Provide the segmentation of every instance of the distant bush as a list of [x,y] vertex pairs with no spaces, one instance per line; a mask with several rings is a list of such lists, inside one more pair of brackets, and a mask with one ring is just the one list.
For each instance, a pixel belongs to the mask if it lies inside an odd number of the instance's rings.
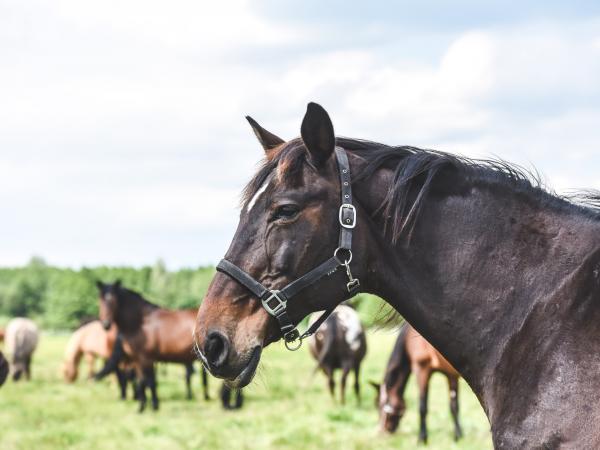
[[[175,309],[198,307],[207,290],[215,271],[214,267],[187,268],[169,272],[161,260],[154,265],[139,268],[102,266],[77,270],[48,266],[41,258],[33,258],[26,266],[19,268],[0,268],[0,316],[12,317],[17,316],[25,316],[35,318],[42,326],[57,329],[74,329],[84,320],[98,316],[98,293],[95,282],[99,280],[108,283],[120,279],[124,286],[139,292],[150,301],[164,307]],[[397,325],[398,321],[390,306],[377,297],[367,294],[359,294],[350,301],[359,313],[364,324],[369,327],[384,324],[391,317],[395,320],[391,322]]]
[[36,318],[42,326],[58,329],[73,329],[82,321],[98,315],[98,294],[95,281],[112,282],[120,278],[124,285],[139,292],[149,300],[161,306],[175,309],[198,306],[205,294],[214,273],[214,267],[204,267],[169,272],[160,260],[153,267],[147,266],[139,268],[102,266],[77,270],[58,268],[46,265],[40,258],[33,258],[26,266],[19,268],[0,268],[0,316],[24,316]]

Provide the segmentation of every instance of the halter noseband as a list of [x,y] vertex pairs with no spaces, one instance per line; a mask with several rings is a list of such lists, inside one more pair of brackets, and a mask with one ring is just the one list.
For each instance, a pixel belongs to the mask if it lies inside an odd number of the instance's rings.
[[[335,307],[328,309],[301,335],[289,317],[287,310],[287,302],[302,290],[326,276],[330,276],[344,265],[349,280],[346,286],[350,298],[360,291],[360,283],[358,279],[353,277],[349,267],[352,259],[352,233],[356,223],[356,209],[352,202],[351,176],[348,158],[344,149],[336,146],[335,153],[339,169],[341,192],[341,204],[338,215],[340,226],[340,233],[338,246],[330,258],[299,278],[279,290],[267,288],[243,270],[226,259],[222,259],[217,266],[217,270],[230,276],[244,286],[261,300],[263,308],[278,321],[287,350],[297,350],[302,345],[302,340],[314,333],[333,311]],[[340,253],[346,254],[347,259],[339,254]],[[296,345],[292,344],[298,340]]]

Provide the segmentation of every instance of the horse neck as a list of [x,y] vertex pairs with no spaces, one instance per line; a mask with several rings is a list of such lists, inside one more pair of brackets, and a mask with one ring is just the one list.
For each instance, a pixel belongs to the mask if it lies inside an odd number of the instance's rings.
[[[384,245],[384,223],[375,219],[367,224],[376,235],[367,259],[369,271],[364,284],[366,290],[384,298],[418,330],[431,344],[435,346],[464,377],[478,396],[484,407],[493,400],[494,370],[503,362],[503,355],[522,343],[515,339],[529,315],[539,303],[547,301],[578,268],[587,255],[600,246],[600,224],[577,210],[555,202],[549,207],[547,196],[518,195],[507,186],[465,186],[462,195],[445,196],[438,193],[427,200],[409,244],[405,240],[396,245]],[[381,204],[381,193],[376,191],[369,199],[369,187],[365,184],[356,195],[367,204]],[[455,184],[464,182],[456,177]]]
[[140,329],[146,316],[159,307],[144,299],[141,295],[129,290],[122,290],[119,306],[115,317],[115,321],[120,332],[126,333],[135,333]]

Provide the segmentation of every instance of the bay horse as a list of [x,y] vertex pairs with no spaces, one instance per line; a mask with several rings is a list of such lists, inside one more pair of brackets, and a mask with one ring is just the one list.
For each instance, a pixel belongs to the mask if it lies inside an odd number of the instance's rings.
[[[345,305],[339,305],[320,327],[316,333],[308,339],[310,352],[317,362],[316,370],[321,369],[328,378],[328,385],[331,396],[335,401],[335,387],[334,372],[337,368],[342,370],[340,389],[340,396],[341,404],[345,404],[345,391],[347,378],[350,371],[354,370],[354,389],[357,400],[360,405],[360,389],[359,376],[361,363],[366,353],[367,348],[365,332],[357,313],[352,307]],[[317,317],[311,316],[311,324],[315,321]]]
[[391,433],[395,432],[406,409],[404,394],[411,372],[415,374],[419,392],[419,403],[420,421],[419,442],[426,443],[428,438],[426,419],[428,408],[428,394],[430,378],[434,372],[440,372],[448,378],[450,404],[450,408],[454,423],[454,436],[456,441],[462,437],[462,431],[458,416],[459,407],[458,398],[459,374],[446,359],[409,324],[405,323],[401,329],[388,362],[382,384],[371,383],[377,391],[376,406],[379,412],[379,425],[381,431]]
[[[159,307],[145,299],[138,293],[122,286],[119,280],[112,284],[97,283],[99,294],[99,317],[106,330],[115,322],[121,341],[122,351],[128,358],[135,369],[138,383],[139,412],[144,411],[147,402],[146,387],[150,389],[153,410],[157,410],[159,406],[156,378],[154,367],[154,362],[169,362],[183,364],[186,368],[186,381],[188,389],[188,398],[191,398],[190,380],[193,370],[194,355],[192,334],[197,309],[171,310]],[[206,373],[203,367],[202,372],[205,399],[208,399],[208,383]],[[122,356],[108,358],[113,360],[112,364],[117,364]],[[107,372],[105,367],[102,372]]]
[[[287,142],[248,119],[266,153],[266,160],[247,187],[236,233],[199,309],[195,330],[196,352],[213,374],[241,387],[251,382],[264,347],[282,338],[289,347],[299,340],[295,327],[308,313],[330,309],[360,290],[383,298],[449,360],[473,389],[490,421],[494,446],[498,449],[533,448],[600,448],[600,212],[593,205],[600,195],[577,203],[549,193],[522,169],[501,161],[477,161],[445,153],[406,146],[393,147],[367,141],[336,137],[329,114],[320,106],[310,102],[301,127],[301,137]],[[344,227],[352,227],[351,259],[348,239],[338,241]],[[333,267],[332,258],[338,257],[339,266]],[[281,296],[283,289],[294,296]]]

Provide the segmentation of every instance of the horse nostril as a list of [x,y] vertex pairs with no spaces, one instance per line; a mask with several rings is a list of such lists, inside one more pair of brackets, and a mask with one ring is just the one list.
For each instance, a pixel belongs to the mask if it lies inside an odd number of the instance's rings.
[[224,365],[227,359],[229,351],[229,343],[227,337],[216,331],[208,333],[204,348],[204,353],[208,363],[214,368],[218,368]]

